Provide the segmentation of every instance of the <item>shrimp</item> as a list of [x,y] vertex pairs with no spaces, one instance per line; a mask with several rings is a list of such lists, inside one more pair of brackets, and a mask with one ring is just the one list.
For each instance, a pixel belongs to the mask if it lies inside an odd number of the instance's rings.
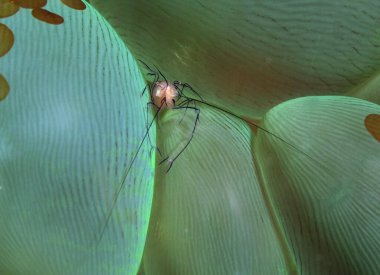
[[[111,207],[110,208],[106,217],[106,221],[101,231],[98,243],[99,244],[104,234],[119,196],[124,186],[129,173],[135,161],[142,146],[147,138],[151,144],[149,133],[150,129],[155,121],[157,120],[160,113],[165,110],[185,110],[185,113],[189,108],[195,112],[196,116],[193,128],[190,137],[181,150],[173,157],[166,157],[158,164],[162,165],[167,160],[169,165],[166,171],[166,174],[170,170],[174,162],[185,150],[190,144],[195,132],[197,124],[199,123],[200,110],[196,105],[195,101],[203,102],[202,97],[187,83],[183,83],[179,81],[173,81],[171,84],[160,71],[156,67],[156,71],[152,69],[146,64],[143,61],[139,60],[148,70],[148,75],[154,76],[154,81],[151,83],[146,85],[142,92],[141,97],[148,89],[150,94],[150,102],[147,103],[147,111],[149,111],[149,107],[153,106],[156,110],[152,120],[146,126],[147,129],[126,171],[123,176],[121,181],[114,195]],[[183,92],[185,88],[189,89],[195,95],[199,98],[198,100],[188,97]],[[160,155],[161,155],[159,148],[156,148]],[[190,106],[191,102],[195,106]],[[160,80],[161,76],[163,80]]]

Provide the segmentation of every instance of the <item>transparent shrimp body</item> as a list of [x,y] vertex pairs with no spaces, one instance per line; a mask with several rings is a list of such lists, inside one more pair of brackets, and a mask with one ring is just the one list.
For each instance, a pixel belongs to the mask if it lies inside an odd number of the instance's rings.
[[159,108],[164,108],[171,109],[176,106],[175,105],[175,104],[179,97],[179,94],[175,86],[171,83],[164,81],[159,81],[155,83],[151,93],[151,97],[153,104]]

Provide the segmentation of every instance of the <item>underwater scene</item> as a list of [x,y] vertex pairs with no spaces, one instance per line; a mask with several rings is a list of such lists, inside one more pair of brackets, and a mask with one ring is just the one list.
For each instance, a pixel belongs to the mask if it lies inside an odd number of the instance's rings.
[[235,0],[0,0],[0,275],[277,275],[321,275],[380,274],[380,0],[287,0],[279,1]]

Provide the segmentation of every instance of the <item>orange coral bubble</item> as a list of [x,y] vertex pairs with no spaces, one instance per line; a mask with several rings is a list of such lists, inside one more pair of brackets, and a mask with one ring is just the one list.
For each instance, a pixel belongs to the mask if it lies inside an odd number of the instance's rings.
[[60,1],[69,7],[77,10],[82,10],[86,9],[86,6],[83,1],[79,0],[62,0]]
[[8,17],[14,14],[19,10],[19,6],[14,3],[13,1],[9,0],[0,0],[0,18]]
[[61,24],[65,21],[64,20],[60,15],[56,14],[44,9],[38,8],[32,10],[32,15],[37,19],[45,22],[50,24],[54,24],[56,25]]
[[36,8],[40,8],[46,5],[47,1],[48,0],[13,0],[17,5],[23,8],[28,8],[32,9]]
[[14,36],[12,31],[5,25],[1,23],[0,24],[0,57],[4,56],[12,47],[14,43]]
[[9,91],[9,87],[8,83],[4,77],[0,73],[0,101],[1,101],[8,95]]
[[365,119],[365,126],[367,129],[376,140],[380,142],[380,115],[378,114],[369,114]]

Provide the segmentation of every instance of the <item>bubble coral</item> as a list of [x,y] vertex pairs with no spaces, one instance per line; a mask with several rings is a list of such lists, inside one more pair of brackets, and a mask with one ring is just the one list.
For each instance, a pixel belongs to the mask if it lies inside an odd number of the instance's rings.
[[[379,198],[380,169],[378,68],[380,64],[378,23],[380,19],[379,2],[310,0],[301,2],[287,1],[275,4],[258,1],[231,2],[179,1],[97,1],[90,1],[110,22],[131,51],[127,50],[104,18],[90,7],[81,14],[48,2],[66,21],[52,32],[45,23],[37,29],[24,9],[5,21],[15,33],[14,49],[1,59],[0,69],[8,78],[12,91],[0,105],[0,180],[1,211],[0,270],[6,274],[22,273],[49,274],[135,274],[141,264],[141,273],[150,274],[378,274],[380,269],[377,259],[380,245]],[[200,104],[202,113],[194,140],[168,173],[155,164],[155,155],[149,156],[150,144],[143,148],[103,239],[97,244],[98,234],[118,183],[145,130],[145,105],[148,99],[139,97],[145,82],[134,57],[158,66],[168,78],[189,82],[209,102],[255,121],[295,145],[314,159],[308,158],[274,137],[258,129],[251,129],[244,121],[212,107]],[[193,122],[193,117],[187,115],[178,126],[179,113],[168,112],[162,117],[157,134],[157,146],[164,151],[174,150]]]

